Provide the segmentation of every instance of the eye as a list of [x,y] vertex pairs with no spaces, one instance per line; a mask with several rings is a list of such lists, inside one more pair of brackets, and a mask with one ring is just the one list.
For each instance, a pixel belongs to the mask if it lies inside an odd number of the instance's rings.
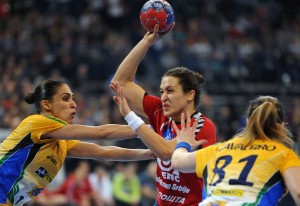
[[169,94],[174,92],[172,91],[174,90],[171,89],[167,90],[168,95]]

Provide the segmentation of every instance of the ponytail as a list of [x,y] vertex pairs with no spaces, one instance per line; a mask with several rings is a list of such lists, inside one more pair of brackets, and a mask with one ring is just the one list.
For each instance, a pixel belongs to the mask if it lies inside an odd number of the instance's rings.
[[264,140],[269,139],[279,142],[285,145],[290,148],[293,148],[294,144],[293,140],[291,138],[291,132],[285,127],[283,119],[284,114],[283,107],[277,99],[273,97],[267,96],[262,96],[250,102],[248,112],[248,120],[246,128],[240,133],[236,136],[242,137],[246,141],[246,145],[252,144],[255,139],[260,139]]

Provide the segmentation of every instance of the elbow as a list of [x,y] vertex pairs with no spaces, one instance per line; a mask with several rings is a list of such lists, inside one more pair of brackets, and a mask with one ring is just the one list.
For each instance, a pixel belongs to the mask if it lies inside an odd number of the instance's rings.
[[124,86],[126,83],[131,82],[127,79],[125,79],[118,77],[113,77],[113,80],[112,78],[111,83],[118,81],[118,83],[122,86]]

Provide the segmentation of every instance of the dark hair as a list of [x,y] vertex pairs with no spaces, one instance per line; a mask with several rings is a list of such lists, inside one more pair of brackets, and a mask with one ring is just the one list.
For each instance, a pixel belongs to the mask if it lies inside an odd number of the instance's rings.
[[291,132],[285,127],[284,122],[284,112],[283,105],[277,100],[279,99],[269,96],[261,96],[251,101],[250,100],[248,111],[248,120],[246,128],[239,134],[236,136],[244,137],[242,138],[248,139],[248,143],[252,143],[256,139],[271,139],[281,143],[285,145],[290,148],[292,148],[294,144],[293,140],[291,138]]
[[56,93],[58,88],[63,84],[66,84],[62,81],[56,80],[44,80],[46,81],[42,81],[36,88],[34,92],[35,93],[30,93],[25,96],[24,99],[28,104],[35,104],[35,108],[37,113],[41,113],[41,107],[40,102],[43,100],[51,100],[52,98]]
[[188,69],[189,68],[183,67],[176,67],[174,68],[169,70],[164,74],[162,78],[168,76],[170,76],[178,78],[179,82],[179,83],[182,87],[182,90],[186,93],[192,90],[196,91],[195,92],[195,96],[194,101],[195,107],[198,107],[200,103],[201,86],[205,81],[204,77],[199,73]]

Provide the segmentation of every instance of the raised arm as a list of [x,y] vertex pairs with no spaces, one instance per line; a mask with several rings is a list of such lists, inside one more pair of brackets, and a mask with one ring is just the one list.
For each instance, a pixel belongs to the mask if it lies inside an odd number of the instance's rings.
[[119,147],[111,146],[100,146],[96,144],[92,143],[80,142],[68,151],[68,156],[73,157],[82,158],[93,159],[111,161],[132,161],[145,160],[154,159],[155,157],[150,150],[146,149],[128,149]]
[[[143,98],[145,93],[144,89],[135,83],[134,82],[135,76],[138,66],[148,51],[151,46],[158,40],[166,34],[162,35],[158,34],[158,25],[156,25],[153,33],[148,32],[144,37],[131,51],[122,62],[119,66],[112,80],[112,83],[118,81],[120,85],[124,88],[124,93],[127,100],[131,108],[135,111],[144,116],[146,116],[143,107]],[[174,22],[173,25],[169,31],[171,31],[174,26]]]

